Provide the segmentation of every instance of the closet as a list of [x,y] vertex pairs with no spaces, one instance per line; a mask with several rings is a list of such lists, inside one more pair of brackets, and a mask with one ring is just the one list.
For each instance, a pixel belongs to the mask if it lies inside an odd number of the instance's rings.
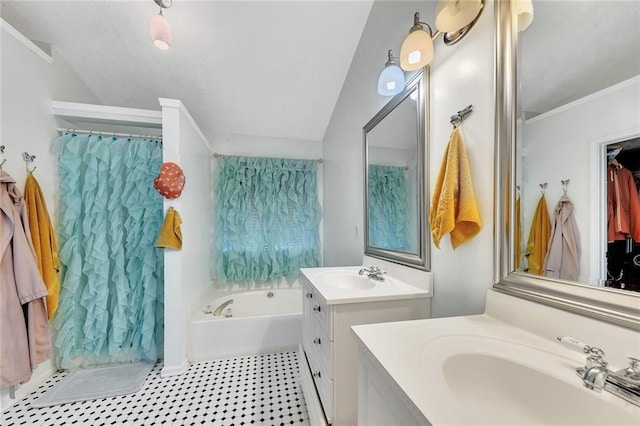
[[605,283],[607,287],[617,288],[634,291],[640,291],[640,137],[611,144],[607,146],[607,168],[606,172],[607,202],[607,246],[606,263],[607,277]]
[[210,233],[207,228],[211,217],[210,184],[210,163],[212,148],[180,100],[159,98],[160,110],[150,110],[54,101],[52,105],[52,112],[60,126],[58,132],[72,129],[78,132],[93,132],[105,135],[114,134],[126,135],[130,133],[152,135],[162,135],[163,143],[162,154],[164,163],[170,161],[180,165],[186,176],[185,189],[179,198],[171,200],[164,199],[164,213],[171,207],[179,211],[183,220],[182,230],[184,244],[182,250],[164,250],[164,365],[162,371],[163,376],[180,374],[186,370],[188,345],[186,329],[188,320],[189,304],[209,285]]

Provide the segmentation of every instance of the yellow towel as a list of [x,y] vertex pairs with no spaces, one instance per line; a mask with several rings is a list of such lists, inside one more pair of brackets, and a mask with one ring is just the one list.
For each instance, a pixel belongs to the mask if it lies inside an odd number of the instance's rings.
[[30,231],[34,248],[39,271],[45,283],[48,293],[46,298],[48,317],[50,322],[58,306],[59,293],[60,289],[60,282],[58,274],[60,267],[57,242],[47,209],[46,203],[40,187],[31,171],[26,179],[24,200],[26,205]]
[[167,212],[159,233],[156,244],[156,247],[163,248],[170,248],[178,250],[182,249],[182,235],[180,226],[182,222],[180,215],[173,207],[170,207]]
[[469,165],[466,151],[463,140],[457,125],[453,130],[441,164],[434,190],[429,218],[434,245],[439,248],[441,238],[448,233],[451,233],[451,244],[454,249],[475,236],[481,228],[481,222],[474,194]]
[[549,239],[551,235],[551,228],[550,219],[544,194],[542,194],[538,203],[532,222],[525,254],[528,260],[528,268],[527,272],[537,275],[542,275],[544,262],[548,247]]

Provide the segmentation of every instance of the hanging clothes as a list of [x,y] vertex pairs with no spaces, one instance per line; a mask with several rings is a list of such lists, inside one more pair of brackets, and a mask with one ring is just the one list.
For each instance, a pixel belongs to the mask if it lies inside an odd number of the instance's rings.
[[458,126],[454,126],[451,136],[443,157],[434,189],[429,220],[432,231],[432,236],[435,246],[439,248],[440,241],[444,235],[451,232],[451,244],[454,249],[471,239],[480,231],[481,221],[475,197],[467,155],[463,139]]
[[579,232],[577,226],[573,213],[573,205],[567,196],[563,195],[556,206],[551,229],[551,237],[549,241],[549,245],[544,264],[544,275],[547,277],[574,281],[578,281],[579,272],[580,244]]
[[39,184],[31,172],[29,172],[25,186],[24,200],[26,205],[28,215],[29,227],[37,262],[38,268],[46,286],[48,293],[46,300],[49,321],[51,321],[58,305],[58,299],[60,288],[60,282],[58,274],[60,267],[58,256],[58,247],[53,226],[50,219],[45,199],[42,192]]
[[528,269],[525,271],[536,275],[542,275],[543,271],[544,261],[547,252],[549,239],[551,232],[550,220],[547,208],[546,200],[543,193],[538,202],[531,226],[527,246],[525,252],[528,262]]
[[52,357],[51,339],[45,299],[47,290],[38,270],[28,227],[28,220],[24,201],[14,179],[5,172],[0,171],[0,347],[0,388],[10,387],[29,380],[33,371],[39,363]]
[[615,161],[607,166],[607,212],[608,226],[607,241],[611,242],[620,240],[631,239],[636,242],[640,243],[640,197],[637,191],[633,175],[630,171]]
[[521,211],[521,199],[518,194],[515,205],[515,216],[516,220],[515,227],[515,236],[514,240],[515,250],[515,262],[514,266],[516,270],[519,270],[521,265],[522,249],[521,244],[522,246]]

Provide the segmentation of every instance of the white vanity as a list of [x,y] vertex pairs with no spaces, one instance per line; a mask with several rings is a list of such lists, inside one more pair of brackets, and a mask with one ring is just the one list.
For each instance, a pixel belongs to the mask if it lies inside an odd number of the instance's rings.
[[640,336],[638,332],[489,290],[485,314],[470,316],[384,324],[361,325],[352,328],[359,344],[359,383],[358,422],[353,424],[367,425],[492,424],[592,424],[625,425],[640,424],[640,408],[607,391],[597,392],[584,386],[582,378],[576,374],[576,367],[585,365],[587,354],[564,347],[555,338],[559,336],[572,336],[590,345],[603,349],[611,371],[625,369],[630,364],[626,358],[640,356]]
[[428,318],[430,314],[430,303],[431,291],[414,287],[385,274],[370,278],[371,270],[359,275],[361,267],[315,268],[302,269],[303,279],[303,341],[300,347],[300,379],[312,425],[332,424],[341,426],[357,424],[357,345],[350,328],[353,325]]

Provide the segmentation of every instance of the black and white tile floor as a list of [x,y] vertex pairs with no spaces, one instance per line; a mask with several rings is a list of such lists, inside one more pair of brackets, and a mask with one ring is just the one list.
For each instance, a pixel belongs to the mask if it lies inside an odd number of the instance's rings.
[[45,408],[31,408],[31,402],[62,378],[67,373],[58,373],[34,392],[2,413],[2,425],[8,426],[29,425],[87,425],[94,426],[120,425],[124,426],[157,425],[185,426],[190,425],[240,426],[245,425],[309,425],[307,410],[299,383],[299,370],[295,351],[225,359],[192,364],[184,375],[160,378],[161,363],[155,366],[138,393],[91,401],[69,403]]

